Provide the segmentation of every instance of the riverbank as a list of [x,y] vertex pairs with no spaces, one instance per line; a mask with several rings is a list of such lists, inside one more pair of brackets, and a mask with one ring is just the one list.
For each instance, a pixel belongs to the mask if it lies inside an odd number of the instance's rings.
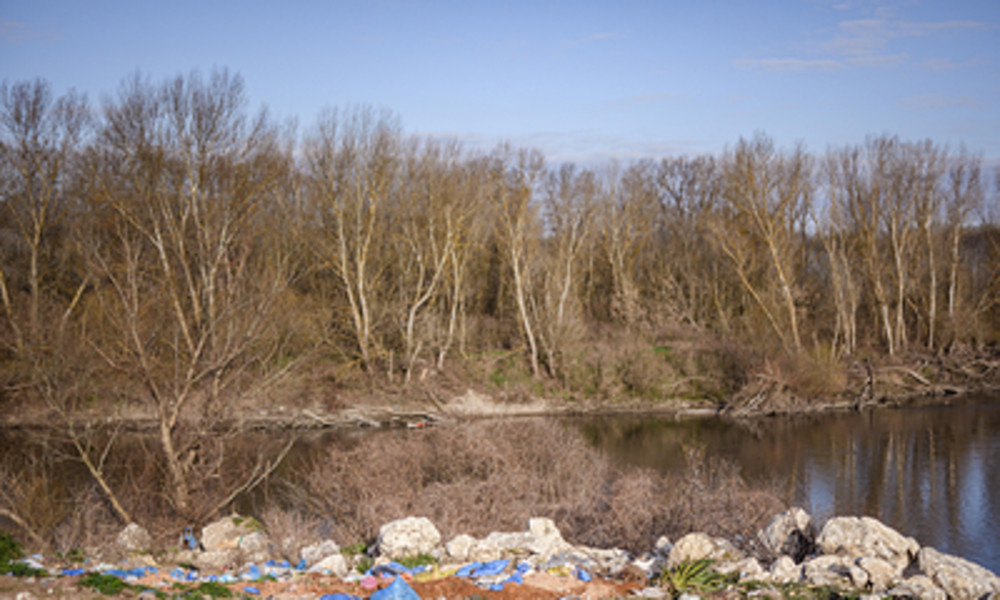
[[[213,426],[223,431],[379,427],[419,428],[451,421],[490,418],[640,414],[670,416],[679,419],[715,416],[738,418],[819,413],[885,407],[948,405],[959,403],[973,395],[1000,391],[1000,349],[976,352],[968,350],[947,355],[922,353],[855,361],[831,376],[801,375],[805,382],[786,372],[796,365],[769,366],[744,375],[744,383],[728,397],[638,397],[626,394],[611,396],[582,396],[561,390],[551,382],[527,380],[504,384],[503,390],[487,384],[470,369],[427,372],[419,381],[409,382],[368,379],[328,389],[314,377],[295,381],[263,400],[234,404],[231,418],[215,420]],[[0,428],[47,428],[65,418],[77,428],[111,423],[126,430],[149,431],[160,426],[155,414],[139,401],[121,401],[110,406],[98,402],[84,403],[54,420],[52,412],[43,406],[23,406],[0,415]],[[709,372],[691,379],[720,376]]]
[[751,553],[740,549],[733,541],[695,532],[673,541],[663,536],[638,556],[621,549],[582,546],[568,543],[550,519],[531,518],[523,532],[491,532],[480,539],[463,533],[445,541],[431,520],[413,516],[382,524],[377,539],[368,546],[342,547],[329,538],[306,546],[279,542],[254,519],[232,515],[185,534],[180,547],[153,549],[150,535],[138,524],[121,530],[106,557],[76,557],[75,563],[39,555],[20,560],[15,556],[4,557],[26,576],[0,578],[0,594],[29,599],[36,595],[66,598],[91,597],[94,591],[129,598],[156,592],[184,597],[199,593],[214,597],[236,594],[244,597],[397,600],[401,598],[488,598],[500,600],[550,600],[570,596],[583,599],[635,597],[645,598],[706,597],[820,598],[861,596],[975,599],[1000,594],[1000,577],[974,563],[922,546],[873,518],[836,517],[819,524],[803,509],[793,508],[777,515],[753,536]]

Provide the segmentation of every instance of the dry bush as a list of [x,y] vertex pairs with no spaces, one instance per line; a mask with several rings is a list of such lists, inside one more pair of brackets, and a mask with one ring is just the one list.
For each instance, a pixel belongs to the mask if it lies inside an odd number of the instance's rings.
[[285,481],[283,503],[297,508],[306,518],[321,519],[332,524],[334,540],[342,544],[375,539],[379,525],[409,515],[430,517],[446,539],[463,532],[480,537],[492,531],[521,531],[531,516],[551,517],[569,541],[604,547],[621,547],[637,553],[649,550],[660,535],[675,537],[697,530],[742,540],[749,529],[755,531],[781,508],[774,496],[749,489],[734,469],[723,464],[692,459],[688,472],[677,478],[646,470],[623,471],[613,466],[607,455],[589,446],[581,436],[556,422],[536,420],[474,423],[421,432],[387,433],[371,436],[352,449],[326,451]]
[[319,519],[304,517],[300,511],[285,510],[277,506],[271,505],[266,508],[262,514],[261,520],[267,531],[275,550],[284,558],[295,563],[299,558],[299,549],[321,541],[323,525]]

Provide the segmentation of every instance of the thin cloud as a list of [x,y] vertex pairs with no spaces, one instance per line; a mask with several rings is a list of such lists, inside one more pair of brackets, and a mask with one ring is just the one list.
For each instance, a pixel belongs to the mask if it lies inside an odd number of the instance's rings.
[[22,22],[5,19],[0,19],[0,41],[5,45],[15,45],[34,40],[56,40],[58,37],[52,34],[36,30],[26,23]]
[[572,47],[609,40],[618,39],[622,37],[619,33],[613,32],[599,32],[579,39],[566,41],[562,44],[567,47]]
[[643,104],[648,103],[655,103],[679,99],[683,97],[682,94],[669,92],[659,93],[642,94],[634,96],[629,99],[631,102]]
[[829,72],[841,70],[845,67],[844,63],[836,60],[824,59],[813,60],[789,57],[785,58],[741,59],[734,61],[734,65],[740,69],[757,69],[772,72],[805,72],[810,71]]
[[942,94],[933,93],[915,96],[903,99],[899,102],[905,107],[917,110],[940,110],[952,108],[967,107],[976,107],[979,103],[976,99],[968,95],[956,96],[949,96]]
[[[915,22],[884,18],[841,20],[833,38],[818,44],[818,52],[827,56],[823,58],[784,57],[780,58],[746,58],[733,61],[736,67],[742,69],[757,69],[777,73],[800,72],[830,72],[852,67],[865,68],[889,68],[903,63],[911,57],[906,52],[890,52],[892,42],[897,39],[922,37],[950,32],[983,31],[993,28],[989,23],[969,20],[956,20],[933,22]],[[957,64],[938,59],[924,62],[924,67],[930,70],[949,70]]]

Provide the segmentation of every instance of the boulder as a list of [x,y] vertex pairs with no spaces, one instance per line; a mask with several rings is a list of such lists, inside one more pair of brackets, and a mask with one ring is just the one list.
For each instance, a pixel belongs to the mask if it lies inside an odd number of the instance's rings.
[[869,582],[871,586],[871,590],[876,593],[882,593],[886,591],[896,583],[900,578],[899,574],[894,566],[890,563],[882,559],[870,557],[864,557],[857,559],[856,564],[867,573]]
[[933,548],[925,547],[918,552],[918,564],[921,571],[926,575],[951,598],[958,600],[977,599],[995,593],[1000,595],[1000,578],[990,571],[965,559],[941,553]]
[[202,528],[200,541],[206,551],[239,549],[251,553],[266,551],[269,545],[269,541],[262,525],[255,519],[233,515],[218,520]]
[[937,587],[931,579],[925,575],[916,575],[906,579],[886,592],[886,595],[890,597],[901,597],[918,598],[924,600],[948,600],[948,596],[944,591]]
[[865,570],[857,566],[850,557],[835,555],[827,555],[813,558],[803,563],[802,568],[803,579],[809,584],[816,586],[830,586],[852,588],[864,588],[868,582],[868,575]]
[[797,563],[802,562],[807,555],[812,553],[817,533],[816,528],[810,515],[800,507],[794,507],[774,517],[770,523],[758,533],[758,538],[766,550],[774,557],[785,555],[789,556]]
[[331,573],[342,578],[348,574],[349,568],[346,558],[338,551],[327,556],[317,562],[308,569],[308,573]]
[[713,538],[701,532],[686,535],[676,542],[669,552],[668,567],[673,568],[686,561],[709,559],[724,562],[732,562],[744,560],[744,555],[730,542],[722,538]]
[[308,565],[312,565],[331,555],[340,554],[339,546],[331,540],[323,540],[323,541],[304,547],[299,552],[300,558],[304,559]]
[[441,535],[431,521],[425,517],[415,517],[411,516],[384,524],[379,531],[377,546],[380,555],[393,559],[398,559],[425,553],[432,553],[441,542]]
[[460,534],[445,544],[445,549],[449,558],[457,562],[465,562],[469,560],[469,552],[477,540],[473,537],[467,534]]
[[219,572],[235,568],[239,564],[240,550],[233,548],[227,549],[218,549],[195,553],[189,562],[203,571],[212,572]]
[[788,556],[781,556],[772,564],[768,579],[773,582],[778,583],[797,583],[801,581],[802,577],[802,567],[796,564],[792,558]]
[[125,552],[132,553],[146,552],[152,547],[152,538],[146,529],[135,523],[129,523],[118,535],[116,539],[116,543],[119,548]]
[[912,538],[906,537],[875,519],[868,517],[836,517],[828,520],[816,540],[816,550],[822,554],[847,556],[853,559],[864,557],[879,558],[891,564],[899,575],[910,565],[920,548],[918,543]]

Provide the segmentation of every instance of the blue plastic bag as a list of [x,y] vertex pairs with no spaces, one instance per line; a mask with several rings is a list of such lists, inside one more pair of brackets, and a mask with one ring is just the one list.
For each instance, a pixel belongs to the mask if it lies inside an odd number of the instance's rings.
[[478,577],[498,575],[502,573],[509,565],[510,561],[506,559],[499,560],[493,561],[484,564],[473,572],[471,576],[478,578]]
[[342,593],[338,593],[334,594],[327,594],[320,597],[319,600],[361,600],[358,596],[350,595]]
[[243,591],[249,594],[254,595],[258,595],[261,593],[259,589],[251,586],[247,586],[243,588]]
[[581,581],[586,583],[591,581],[592,577],[586,570],[581,567],[577,567],[575,572],[575,576]]
[[483,566],[483,563],[477,561],[463,567],[456,572],[454,576],[461,577],[470,577],[475,570]]
[[373,593],[368,600],[420,600],[419,596],[402,578],[397,577],[390,585]]

